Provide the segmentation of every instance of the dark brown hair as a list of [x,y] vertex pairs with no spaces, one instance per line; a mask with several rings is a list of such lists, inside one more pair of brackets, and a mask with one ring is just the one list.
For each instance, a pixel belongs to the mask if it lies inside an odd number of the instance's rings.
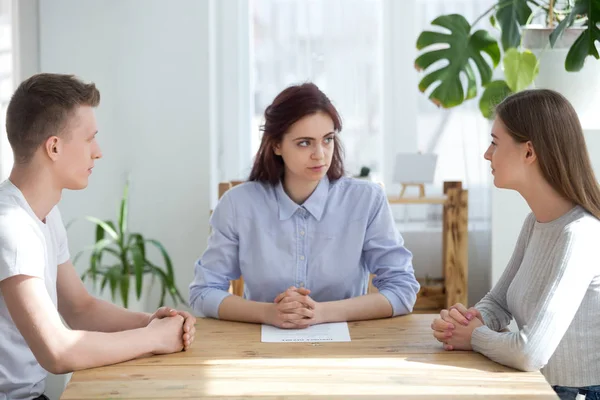
[[60,136],[66,125],[70,114],[80,105],[95,107],[100,103],[100,94],[94,84],[86,84],[72,75],[41,73],[33,76],[22,82],[15,91],[8,106],[6,118],[6,128],[8,139],[14,154],[15,164],[24,164],[29,162],[39,147],[51,136]]
[[496,114],[514,140],[520,143],[531,142],[537,156],[543,176],[557,192],[570,201],[581,206],[596,217],[600,219],[600,189],[592,168],[580,121],[574,108],[565,97],[555,91],[544,89],[521,91],[508,97],[496,109]]
[[275,154],[274,149],[277,144],[281,143],[282,138],[293,124],[304,117],[319,112],[324,112],[333,120],[335,133],[334,138],[334,149],[331,164],[327,173],[330,180],[336,180],[344,176],[343,149],[337,135],[342,129],[341,119],[336,109],[326,95],[314,83],[305,83],[300,85],[291,86],[282,91],[265,110],[265,123],[261,128],[263,134],[260,146],[255,158],[249,178],[250,181],[268,182],[274,185],[278,183],[283,176],[284,164],[282,157]]

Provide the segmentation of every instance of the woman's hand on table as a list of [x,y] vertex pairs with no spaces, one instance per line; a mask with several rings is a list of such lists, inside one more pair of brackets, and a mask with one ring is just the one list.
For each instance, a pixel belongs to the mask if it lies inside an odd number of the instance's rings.
[[274,300],[273,306],[270,310],[270,314],[267,318],[268,323],[280,328],[293,329],[302,329],[317,323],[319,312],[320,311],[319,304],[309,297],[310,289],[298,288],[292,286],[277,296]]
[[[472,350],[471,343],[472,334],[474,330],[483,325],[481,314],[472,312],[472,320],[467,319],[455,306],[449,310],[442,310],[439,318],[435,318],[431,326],[433,332],[433,336],[444,345],[444,350]],[[465,309],[461,311],[469,311]]]

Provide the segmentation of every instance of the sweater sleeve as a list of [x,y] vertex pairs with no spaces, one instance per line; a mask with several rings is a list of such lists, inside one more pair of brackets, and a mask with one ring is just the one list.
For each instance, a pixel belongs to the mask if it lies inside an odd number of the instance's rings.
[[499,363],[524,371],[536,371],[544,367],[556,349],[573,320],[586,293],[596,273],[594,263],[590,261],[595,259],[594,255],[597,244],[597,231],[588,221],[580,220],[566,226],[556,242],[547,244],[552,253],[545,263],[537,263],[533,260],[533,268],[548,269],[550,284],[541,287],[539,295],[525,296],[524,309],[530,309],[518,332],[498,333],[485,326],[478,328],[473,332],[471,343],[474,350]]

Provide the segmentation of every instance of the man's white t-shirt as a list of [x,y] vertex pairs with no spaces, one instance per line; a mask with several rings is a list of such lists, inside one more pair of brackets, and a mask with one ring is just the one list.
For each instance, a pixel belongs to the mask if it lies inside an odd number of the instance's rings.
[[[54,207],[43,222],[39,220],[18,188],[8,180],[0,183],[0,282],[15,275],[24,275],[36,277],[44,280],[46,289],[55,307],[57,307],[57,267],[70,259],[66,233],[58,208]],[[23,337],[15,325],[6,306],[2,292],[0,294],[0,400],[32,399],[44,393],[47,372],[40,366]]]

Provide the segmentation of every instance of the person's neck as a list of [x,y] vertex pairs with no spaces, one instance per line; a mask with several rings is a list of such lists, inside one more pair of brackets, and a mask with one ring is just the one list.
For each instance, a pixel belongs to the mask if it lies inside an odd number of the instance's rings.
[[32,210],[41,221],[45,221],[45,219],[52,209],[61,199],[62,190],[56,186],[51,175],[47,169],[39,165],[32,164],[30,165],[15,165],[12,170],[9,179],[22,193]]
[[576,204],[560,195],[545,179],[541,178],[528,183],[527,187],[519,191],[528,204],[536,218],[537,221],[543,223],[550,222],[562,216],[572,209]]
[[283,188],[286,193],[295,203],[300,205],[304,203],[310,196],[315,190],[319,183],[319,181],[301,181],[288,176],[284,176],[283,181]]

